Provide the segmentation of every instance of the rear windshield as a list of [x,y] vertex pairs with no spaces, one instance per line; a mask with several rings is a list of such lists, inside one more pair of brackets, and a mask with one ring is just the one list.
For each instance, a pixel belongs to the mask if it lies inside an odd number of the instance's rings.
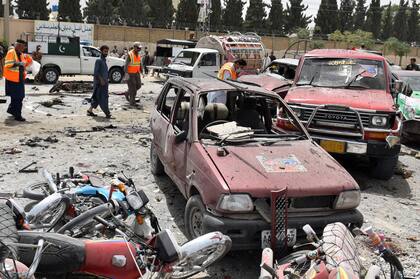
[[297,85],[309,85],[323,87],[342,87],[364,89],[372,89],[385,90],[386,86],[383,62],[381,61],[358,59],[324,58],[308,58],[310,59],[305,59]]

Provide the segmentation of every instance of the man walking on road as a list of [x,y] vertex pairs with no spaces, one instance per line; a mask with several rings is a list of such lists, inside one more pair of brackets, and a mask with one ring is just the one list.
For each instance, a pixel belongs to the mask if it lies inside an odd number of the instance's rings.
[[[43,55],[42,51],[41,50],[41,45],[37,45],[36,49],[37,50],[32,53],[32,59],[37,62],[41,65],[42,65],[41,63]],[[41,71],[41,69],[35,77],[34,76],[35,81],[40,81],[42,75]]]
[[133,48],[128,54],[126,61],[125,67],[126,79],[128,78],[127,82],[128,88],[128,92],[125,93],[126,98],[129,102],[131,106],[135,106],[136,102],[135,97],[136,99],[137,92],[141,87],[141,79],[140,75],[141,71],[141,56],[139,53],[141,49],[140,43],[135,42]]
[[101,109],[105,114],[107,118],[111,118],[111,112],[110,114],[108,99],[109,101],[109,92],[108,71],[108,67],[106,63],[106,58],[108,55],[109,47],[105,45],[100,47],[101,55],[100,59],[97,59],[95,63],[94,74],[94,91],[91,100],[91,107],[88,109],[87,114],[89,116],[97,116],[93,111],[93,109],[96,109],[99,105]]
[[14,47],[11,47],[8,51],[5,60],[4,72],[4,76],[6,80],[5,87],[6,96],[8,96],[11,98],[11,102],[6,112],[14,116],[15,120],[23,122],[23,121],[27,121],[22,116],[22,112],[23,100],[25,97],[25,90],[26,68],[32,63],[32,59],[30,56],[23,53],[26,47],[26,42],[22,40],[17,40]]

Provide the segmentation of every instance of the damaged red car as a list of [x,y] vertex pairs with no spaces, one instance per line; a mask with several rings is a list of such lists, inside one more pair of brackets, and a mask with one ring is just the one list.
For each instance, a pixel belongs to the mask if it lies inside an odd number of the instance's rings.
[[[151,128],[153,136],[150,153],[152,173],[156,175],[167,173],[188,201],[185,210],[185,226],[188,237],[195,238],[209,231],[219,231],[231,236],[234,249],[245,249],[265,247],[272,241],[271,236],[274,232],[279,244],[285,239],[287,228],[287,243],[291,245],[306,234],[299,228],[308,223],[319,232],[329,223],[342,222],[350,226],[362,224],[363,218],[360,212],[356,209],[360,202],[360,191],[357,182],[330,155],[314,142],[293,112],[277,94],[261,88],[234,82],[211,79],[191,79],[175,78],[167,81],[157,99],[155,107],[151,114]],[[278,112],[286,115],[296,128],[292,131],[282,129],[275,125]],[[277,234],[280,227],[285,229],[284,234]]]

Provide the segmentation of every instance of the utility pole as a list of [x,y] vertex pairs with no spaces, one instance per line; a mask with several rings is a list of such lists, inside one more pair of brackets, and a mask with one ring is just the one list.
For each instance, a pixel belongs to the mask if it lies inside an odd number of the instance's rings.
[[9,10],[10,4],[10,0],[2,0],[2,1],[4,5],[4,27],[3,25],[4,33],[4,39],[10,46],[10,40],[9,42],[10,37],[9,26],[10,17]]

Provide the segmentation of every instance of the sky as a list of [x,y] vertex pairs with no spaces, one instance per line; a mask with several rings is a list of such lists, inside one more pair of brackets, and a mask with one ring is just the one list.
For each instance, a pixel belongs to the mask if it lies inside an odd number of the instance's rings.
[[[321,0],[303,0],[304,5],[308,5],[307,14],[312,16],[315,17],[317,13]],[[80,0],[80,5],[81,3],[82,8],[86,6],[86,0]],[[385,5],[389,3],[390,0],[381,0],[381,5]],[[49,0],[50,4],[53,4],[58,2],[60,0]],[[392,0],[390,1],[394,4],[398,4],[400,0]],[[244,0],[248,3],[245,6],[244,14],[249,4],[249,0]],[[287,0],[282,0],[282,3],[285,8],[286,6]],[[267,4],[271,3],[271,0],[264,0],[264,2],[269,3]],[[367,5],[369,5],[371,1],[367,0]],[[337,0],[338,4],[338,6],[341,0]],[[221,0],[223,4],[224,1],[225,0]]]

